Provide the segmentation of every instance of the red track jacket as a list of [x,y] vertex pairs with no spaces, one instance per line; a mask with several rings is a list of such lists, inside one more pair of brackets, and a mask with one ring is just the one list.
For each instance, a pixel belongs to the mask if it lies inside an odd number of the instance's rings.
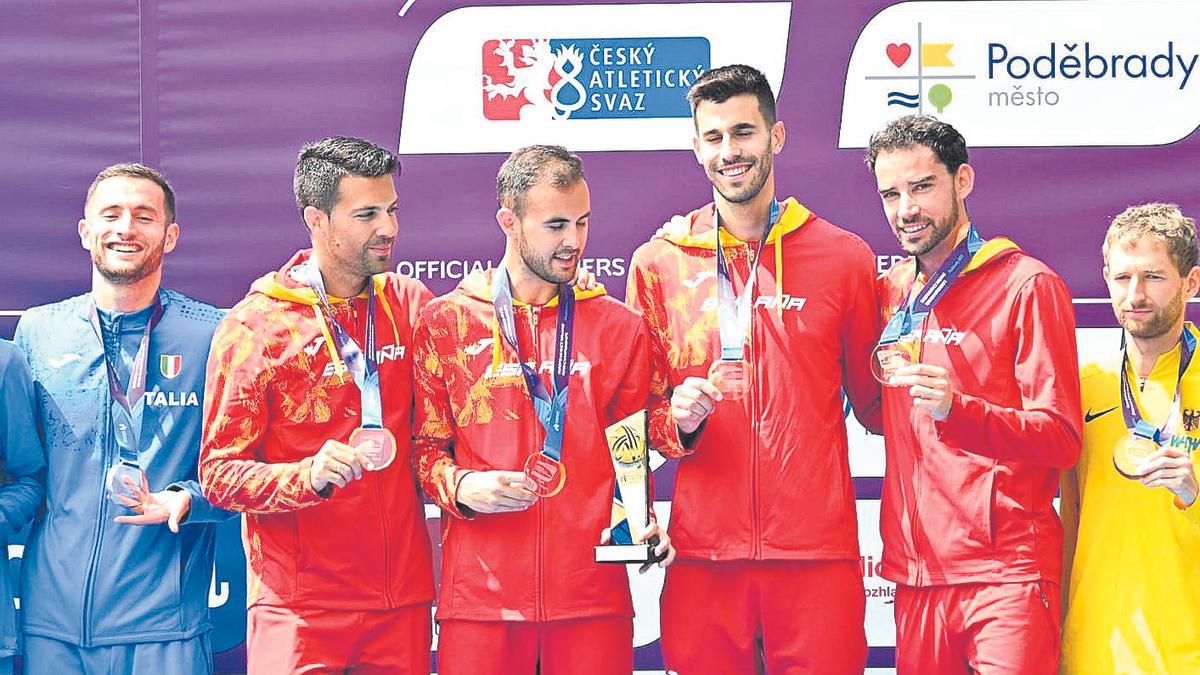
[[[308,258],[309,251],[301,251],[280,270],[256,281],[247,297],[236,305],[218,327],[209,358],[199,476],[206,495],[214,505],[247,513],[248,604],[347,610],[387,609],[433,600],[432,559],[422,505],[407,458],[411,436],[412,392],[411,338],[417,313],[431,295],[419,281],[389,273],[375,276],[375,321],[385,425],[397,440],[397,459],[384,471],[368,472],[342,489],[331,486],[318,495],[310,486],[311,456],[329,439],[345,442],[361,422],[360,392],[338,356],[312,290],[288,277],[287,270]],[[366,295],[348,301],[330,298],[337,318],[359,345],[364,347]]]
[[[691,231],[646,243],[634,253],[626,301],[643,312],[652,337],[653,391],[660,399],[651,412],[651,439],[660,451],[679,460],[669,532],[680,557],[705,560],[774,559],[813,560],[858,558],[857,522],[842,404],[843,385],[860,420],[871,430],[879,430],[879,388],[870,371],[869,358],[879,332],[874,256],[864,241],[815,215],[789,198],[761,256],[747,355],[751,376],[750,394],[739,401],[720,401],[688,449],[682,446],[669,410],[670,390],[689,376],[705,377],[712,362],[720,357],[716,301],[714,205],[690,213]],[[729,260],[735,291],[740,293],[748,280],[758,241],[749,246],[721,230],[719,238]]]
[[[593,562],[593,547],[611,519],[615,477],[603,429],[646,406],[649,378],[648,336],[640,316],[600,290],[576,293],[573,358],[563,451],[567,479],[562,491],[521,512],[482,515],[460,509],[454,498],[460,478],[471,470],[521,470],[528,456],[541,449],[545,433],[537,417],[512,347],[501,338],[493,314],[490,270],[469,275],[456,290],[431,302],[422,314],[415,345],[416,381],[419,395],[413,460],[423,489],[451,518],[445,518],[438,619],[545,621],[595,616],[634,616],[625,567]],[[515,303],[517,329],[523,357],[533,363],[550,390],[556,331],[557,298],[542,307]]]
[[[947,368],[956,393],[947,420],[935,423],[928,411],[914,407],[906,389],[886,387],[883,399],[888,460],[881,509],[884,578],[914,586],[1060,579],[1063,529],[1052,505],[1059,481],[1059,469],[1074,466],[1080,454],[1081,412],[1074,316],[1069,290],[1053,271],[1003,238],[987,242],[934,308],[927,321],[920,361]],[[890,269],[880,282],[884,323],[902,306],[914,282],[915,260],[910,259]]]

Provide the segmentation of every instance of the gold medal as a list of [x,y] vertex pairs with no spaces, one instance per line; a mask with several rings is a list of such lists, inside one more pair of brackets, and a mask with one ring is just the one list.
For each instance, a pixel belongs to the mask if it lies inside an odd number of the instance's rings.
[[1141,477],[1138,471],[1138,467],[1145,459],[1159,450],[1159,446],[1151,439],[1134,435],[1129,435],[1120,439],[1114,448],[1113,455],[1113,463],[1115,468],[1124,477],[1136,480]]

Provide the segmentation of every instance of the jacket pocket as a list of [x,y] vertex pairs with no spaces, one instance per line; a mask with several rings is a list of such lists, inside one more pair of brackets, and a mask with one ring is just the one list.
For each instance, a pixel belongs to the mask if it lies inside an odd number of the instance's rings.
[[91,601],[96,611],[91,612],[92,638],[99,639],[157,633],[177,634],[181,628],[179,576],[182,572],[181,556],[182,536],[173,534],[163,525],[136,529],[128,525],[114,524],[105,528],[103,546],[104,554],[95,569]]
[[965,453],[956,453],[928,466],[924,478],[926,487],[918,501],[920,520],[931,549],[938,552],[936,557],[946,563],[954,562],[975,569],[982,564],[990,565],[994,557],[994,473],[991,462],[975,461]]
[[996,493],[996,475],[994,471],[989,471],[986,475],[986,493],[987,497],[986,506],[986,518],[983,524],[984,534],[984,540],[991,549],[995,550],[996,538],[996,512],[997,508]]
[[[994,550],[995,518],[995,475],[991,470],[986,470],[975,478],[974,485],[965,485],[963,494],[967,501],[971,514],[970,539],[990,552]],[[990,554],[986,558],[992,558]]]

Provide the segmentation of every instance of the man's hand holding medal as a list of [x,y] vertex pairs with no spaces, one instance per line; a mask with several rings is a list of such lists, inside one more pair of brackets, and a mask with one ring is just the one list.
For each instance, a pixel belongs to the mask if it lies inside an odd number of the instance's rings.
[[331,484],[342,489],[351,482],[362,477],[364,470],[370,470],[371,464],[367,457],[378,452],[376,440],[368,440],[354,446],[328,439],[314,456],[310,470],[310,483],[314,491],[320,493]]
[[457,488],[456,502],[478,513],[500,513],[522,511],[532,506],[538,499],[533,481],[522,471],[513,471],[491,470],[493,471],[471,471],[460,478]]
[[698,377],[688,377],[673,390],[670,402],[672,415],[681,433],[687,434],[694,433],[702,423],[715,409],[716,403],[723,400],[723,394],[715,384],[707,379]]
[[186,521],[191,506],[191,495],[185,490],[168,489],[160,492],[150,492],[144,472],[140,484],[127,475],[119,477],[123,483],[123,489],[113,492],[114,499],[137,514],[132,516],[127,515],[119,516],[114,519],[116,523],[139,525],[154,525],[166,522],[172,533],[178,533],[180,524]]
[[898,368],[886,383],[891,386],[907,387],[915,406],[929,410],[934,420],[943,421],[948,417],[952,404],[954,391],[947,369],[934,365],[917,363]]
[[1163,487],[1172,492],[1185,507],[1194,503],[1200,490],[1193,461],[1188,454],[1166,444],[1137,464],[1135,478],[1143,485],[1150,488]]

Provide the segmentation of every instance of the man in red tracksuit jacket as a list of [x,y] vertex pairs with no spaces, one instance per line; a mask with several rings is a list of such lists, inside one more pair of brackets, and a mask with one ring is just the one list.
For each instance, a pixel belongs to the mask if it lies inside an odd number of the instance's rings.
[[899,674],[1057,673],[1062,527],[1052,505],[1061,469],[1075,465],[1081,449],[1080,390],[1072,303],[1067,287],[1054,272],[1003,237],[984,241],[969,221],[964,202],[975,184],[964,139],[954,128],[929,116],[911,115],[895,120],[872,138],[867,154],[890,225],[909,259],[891,268],[880,281],[884,328],[881,344],[910,344],[913,363],[896,370],[882,396],[888,461],[881,507],[884,577],[896,582],[897,668]]
[[[445,512],[439,613],[438,671],[446,674],[546,675],[579,674],[613,675],[632,672],[632,602],[625,567],[593,563],[593,549],[611,520],[615,480],[604,428],[645,407],[649,384],[648,336],[640,316],[599,289],[588,291],[570,289],[587,239],[590,199],[579,158],[558,146],[531,146],[514,152],[500,169],[498,222],[508,241],[500,268],[471,274],[454,291],[431,302],[423,311],[416,337],[417,424],[413,458],[423,489]],[[554,442],[531,394],[553,398],[565,391],[565,421]],[[551,495],[523,469],[532,460],[546,460],[560,462],[561,492]],[[658,553],[669,553],[669,539],[652,525],[640,539],[661,535]]]
[[[869,357],[878,333],[874,254],[862,240],[820,218],[793,199],[776,203],[773,156],[783,148],[784,125],[776,120],[773,94],[762,73],[745,66],[726,66],[701,76],[690,93],[696,127],[695,152],[713,185],[715,201],[687,215],[687,225],[640,247],[633,256],[626,301],[643,312],[651,333],[654,391],[661,401],[651,409],[651,439],[661,452],[679,461],[669,528],[681,559],[668,571],[661,602],[664,667],[682,675],[755,672],[761,646],[767,672],[861,673],[865,663],[864,598],[842,396],[843,387],[865,427],[878,429],[879,385],[870,373]],[[721,368],[737,373],[729,387]],[[747,310],[739,313],[735,298],[741,297]]]
[[[387,272],[396,231],[395,159],[388,151],[360,139],[330,138],[304,147],[295,172],[296,199],[311,235],[313,249],[298,252],[280,270],[261,277],[219,325],[210,350],[199,477],[211,503],[246,514],[245,533],[248,564],[248,673],[331,672],[429,673],[431,637],[432,557],[423,508],[408,459],[413,405],[411,343],[418,310],[433,296],[419,281]],[[396,447],[389,465],[378,441],[361,442],[359,427],[389,431]]]

